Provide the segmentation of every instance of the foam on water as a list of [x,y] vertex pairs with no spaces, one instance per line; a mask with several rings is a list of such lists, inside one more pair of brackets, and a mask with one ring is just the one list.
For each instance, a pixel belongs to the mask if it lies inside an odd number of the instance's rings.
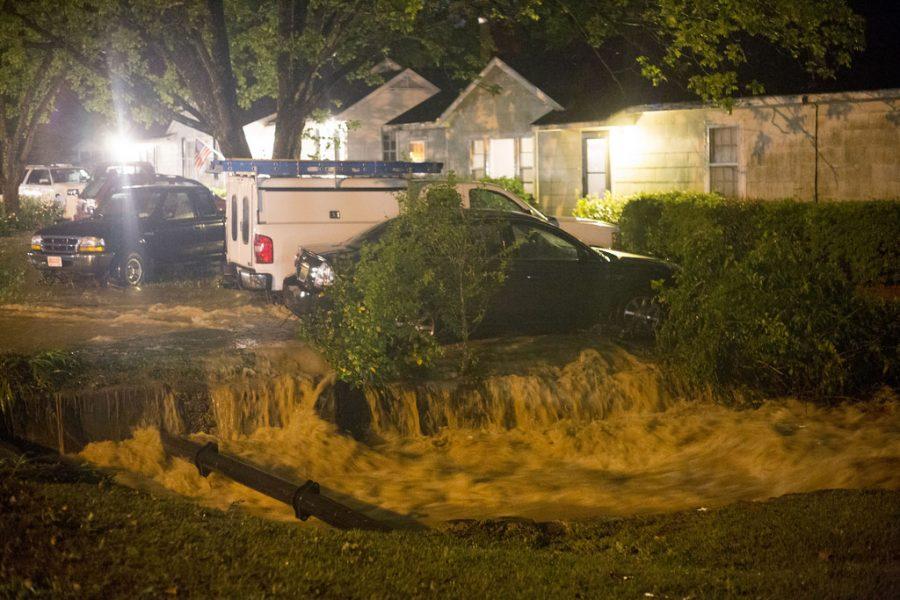
[[[220,448],[300,483],[309,478],[319,481],[326,492],[376,517],[404,523],[512,515],[549,519],[631,514],[711,506],[829,488],[900,488],[900,416],[896,397],[825,408],[790,399],[772,400],[755,409],[732,409],[709,401],[680,398],[667,389],[658,370],[623,351],[589,349],[562,367],[542,366],[526,374],[498,375],[476,384],[399,386],[364,394],[370,435],[363,441],[350,437],[323,416],[323,406],[334,401],[328,375],[245,373],[230,384],[222,381],[211,387]],[[115,468],[128,484],[161,487],[224,510],[235,502],[270,517],[292,519],[290,509],[214,474],[203,480],[191,464],[165,456],[155,429],[145,427],[123,442],[92,443],[81,454],[99,466]]]

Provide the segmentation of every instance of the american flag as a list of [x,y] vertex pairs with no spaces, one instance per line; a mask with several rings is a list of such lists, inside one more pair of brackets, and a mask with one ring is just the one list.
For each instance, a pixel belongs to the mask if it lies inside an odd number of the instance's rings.
[[201,141],[198,138],[195,142],[195,157],[194,162],[195,168],[198,172],[202,168],[213,152],[211,148]]

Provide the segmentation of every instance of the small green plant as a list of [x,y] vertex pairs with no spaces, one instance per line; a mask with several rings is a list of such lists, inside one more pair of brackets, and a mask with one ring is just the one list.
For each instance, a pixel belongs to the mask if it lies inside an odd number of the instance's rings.
[[62,217],[62,208],[55,203],[46,203],[22,198],[18,211],[7,213],[0,210],[0,236],[8,236],[18,233],[35,231],[53,223]]
[[506,262],[499,245],[499,225],[472,219],[471,213],[462,209],[461,198],[451,182],[428,187],[422,196],[400,196],[401,216],[394,221],[379,242],[363,247],[358,262],[336,265],[337,277],[318,310],[303,320],[299,335],[320,349],[342,380],[357,385],[379,383],[406,376],[429,366],[440,351],[434,332],[459,340],[462,345],[460,370],[471,367],[472,354],[467,343],[484,316],[490,301],[503,282]]
[[55,350],[51,350],[30,356],[12,353],[0,353],[0,438],[3,433],[12,434],[15,428],[15,421],[19,419],[18,408],[25,399],[39,395],[47,396],[59,390],[62,386],[77,382],[81,364],[79,357],[73,353]]
[[630,197],[613,196],[608,190],[602,198],[595,196],[589,196],[578,199],[574,210],[573,211],[573,216],[598,220],[614,224],[618,224],[625,206],[630,201]]

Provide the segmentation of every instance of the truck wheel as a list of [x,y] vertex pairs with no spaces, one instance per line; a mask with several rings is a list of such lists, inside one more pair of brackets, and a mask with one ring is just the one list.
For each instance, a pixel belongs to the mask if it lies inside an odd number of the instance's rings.
[[150,272],[149,262],[143,254],[136,251],[127,253],[118,263],[117,268],[117,278],[121,284],[127,287],[137,287],[147,282]]

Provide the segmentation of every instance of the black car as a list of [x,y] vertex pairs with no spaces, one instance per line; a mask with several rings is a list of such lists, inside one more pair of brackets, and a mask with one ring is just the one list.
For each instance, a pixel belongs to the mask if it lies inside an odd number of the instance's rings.
[[[489,219],[500,224],[501,243],[512,250],[506,280],[492,303],[478,331],[481,335],[536,330],[568,330],[587,327],[603,322],[613,322],[640,333],[649,333],[658,323],[659,311],[652,282],[659,280],[668,281],[673,275],[675,266],[659,259],[605,249],[589,247],[574,237],[545,221],[523,214],[474,211],[478,219]],[[285,284],[285,303],[300,316],[313,309],[323,290],[334,281],[334,265],[344,259],[355,260],[364,244],[375,242],[387,231],[392,221],[386,221],[339,245],[322,248],[300,248],[296,259],[297,273]]]
[[136,286],[145,282],[156,267],[168,264],[182,264],[221,259],[224,254],[224,214],[217,208],[214,196],[206,187],[191,185],[153,185],[128,187],[110,196],[92,217],[84,220],[58,223],[38,231],[33,237],[28,255],[33,266],[49,277],[70,276],[91,276],[103,281],[110,279],[129,286]]

